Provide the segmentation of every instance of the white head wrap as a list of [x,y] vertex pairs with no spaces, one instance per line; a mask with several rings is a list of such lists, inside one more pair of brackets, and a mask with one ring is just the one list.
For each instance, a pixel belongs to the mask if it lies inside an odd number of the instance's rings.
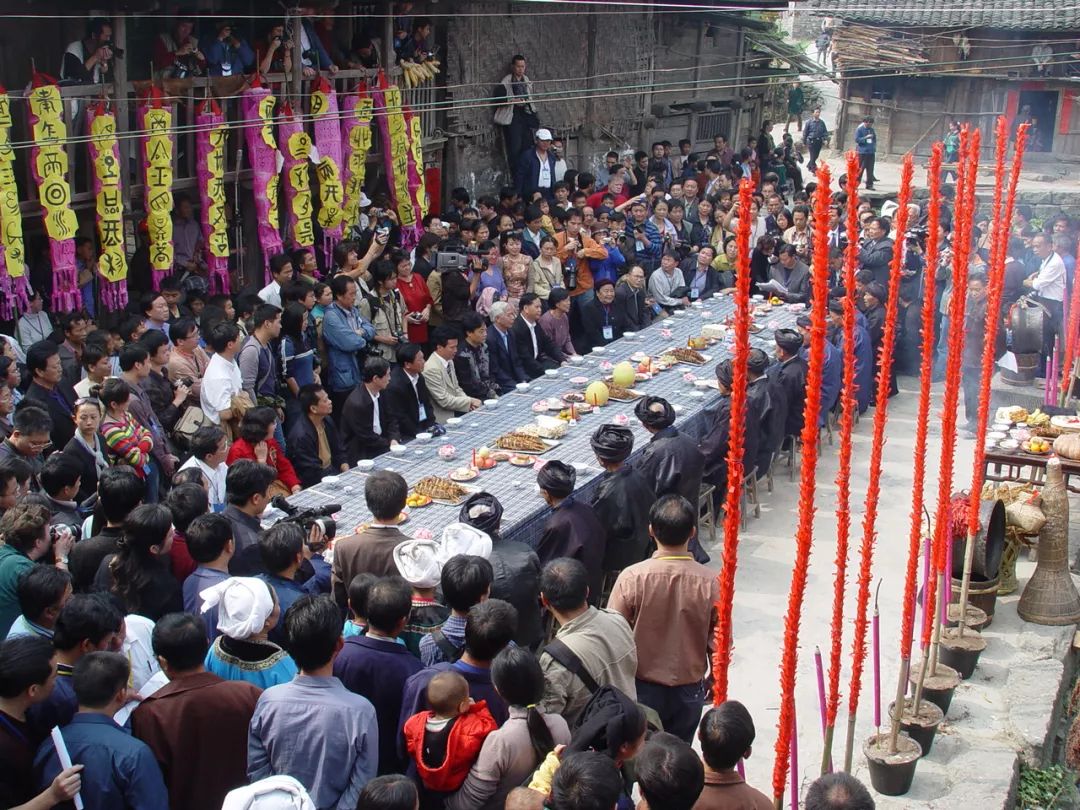
[[456,522],[448,525],[444,528],[439,543],[439,562],[440,566],[452,557],[460,554],[472,556],[478,556],[489,559],[492,549],[492,542],[489,535],[465,523]]
[[267,619],[273,611],[274,603],[270,586],[263,580],[253,577],[232,577],[199,593],[203,603],[202,612],[218,605],[218,630],[228,637],[240,640],[247,638],[261,631]]
[[314,810],[314,805],[302,784],[293,777],[286,775],[275,775],[232,790],[225,797],[222,810]]
[[402,542],[395,547],[393,554],[394,563],[400,575],[413,586],[419,588],[433,588],[440,582],[441,566],[439,559],[439,544],[433,540],[412,539]]

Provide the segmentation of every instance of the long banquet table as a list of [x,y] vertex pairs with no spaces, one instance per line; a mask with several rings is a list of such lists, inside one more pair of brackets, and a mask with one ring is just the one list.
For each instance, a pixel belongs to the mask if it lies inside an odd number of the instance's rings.
[[[374,468],[400,472],[411,485],[426,475],[445,476],[455,468],[470,465],[472,449],[491,447],[500,435],[535,421],[531,405],[541,399],[554,398],[573,390],[568,379],[580,375],[597,381],[611,372],[600,367],[601,362],[617,363],[640,351],[656,357],[666,349],[687,345],[688,338],[700,335],[703,324],[724,322],[735,311],[732,297],[719,295],[670,318],[656,321],[633,338],[622,338],[572,364],[562,367],[556,377],[542,377],[532,382],[528,391],[503,395],[496,406],[465,414],[460,425],[448,428],[447,435],[424,442],[410,441],[404,454],[384,454],[374,460]],[[535,485],[536,473],[531,467],[515,467],[503,461],[466,484],[495,495],[503,505],[502,536],[536,546],[549,512]],[[696,387],[683,378],[688,371],[703,379],[714,379],[716,364],[730,355],[731,342],[719,341],[702,352],[710,360],[702,367],[679,364],[634,387],[646,395],[664,397],[677,408],[677,428],[699,438],[706,428],[709,412],[720,394],[713,388]],[[544,453],[542,458],[589,465],[578,475],[575,497],[588,501],[593,495],[601,473],[589,444],[595,428],[625,413],[636,440],[631,462],[640,455],[650,436],[633,415],[634,402],[612,402],[578,418],[578,424],[569,428],[559,445]],[[291,504],[305,509],[339,502],[343,507],[335,515],[341,535],[371,518],[362,494],[367,473],[353,467],[334,484],[321,483],[288,498]],[[457,520],[460,508],[435,503],[412,510],[401,530],[409,535],[422,526],[437,536],[447,524]],[[783,307],[777,307],[755,320],[762,330],[751,335],[751,344],[773,354],[773,330],[793,325],[798,313]],[[457,448],[457,457],[449,461],[438,457],[437,449],[448,442]],[[275,516],[268,511],[263,522],[272,522]]]

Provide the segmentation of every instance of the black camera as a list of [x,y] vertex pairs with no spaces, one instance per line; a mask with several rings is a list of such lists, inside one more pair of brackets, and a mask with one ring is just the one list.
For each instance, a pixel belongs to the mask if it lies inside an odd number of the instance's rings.
[[124,58],[125,54],[125,50],[121,48],[116,47],[113,41],[111,39],[104,42],[100,43],[99,47],[104,48],[106,47],[110,49],[114,57],[120,59]]
[[193,382],[192,378],[188,377],[183,377],[172,381],[172,387],[176,389],[183,385],[187,386],[189,388],[193,387]]
[[305,533],[305,544],[313,526],[318,525],[322,532],[326,541],[332,541],[336,535],[336,522],[330,516],[342,509],[341,504],[329,504],[319,507],[302,510],[290,504],[284,497],[280,495],[272,498],[271,505],[285,513],[287,517],[280,519],[282,523],[290,522],[298,524]]
[[60,538],[62,534],[66,529],[72,536],[74,541],[79,541],[81,536],[81,528],[78,526],[67,524],[58,523],[49,525],[49,539],[51,544],[55,544]]

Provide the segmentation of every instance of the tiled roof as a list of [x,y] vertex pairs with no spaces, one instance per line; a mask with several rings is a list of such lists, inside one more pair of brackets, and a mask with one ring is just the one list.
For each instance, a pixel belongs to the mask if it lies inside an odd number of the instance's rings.
[[1062,3],[1055,0],[983,0],[975,4],[968,0],[861,0],[809,0],[800,6],[803,10],[848,21],[911,28],[993,28],[1026,31],[1057,31],[1080,30],[1080,6],[1071,0]]

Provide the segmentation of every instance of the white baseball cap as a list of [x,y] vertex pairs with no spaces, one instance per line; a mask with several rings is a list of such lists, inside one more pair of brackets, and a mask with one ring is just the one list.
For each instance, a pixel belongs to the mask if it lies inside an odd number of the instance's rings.
[[549,141],[553,140],[553,136],[549,130],[545,128],[542,128],[537,130],[534,136],[536,140],[544,140]]

